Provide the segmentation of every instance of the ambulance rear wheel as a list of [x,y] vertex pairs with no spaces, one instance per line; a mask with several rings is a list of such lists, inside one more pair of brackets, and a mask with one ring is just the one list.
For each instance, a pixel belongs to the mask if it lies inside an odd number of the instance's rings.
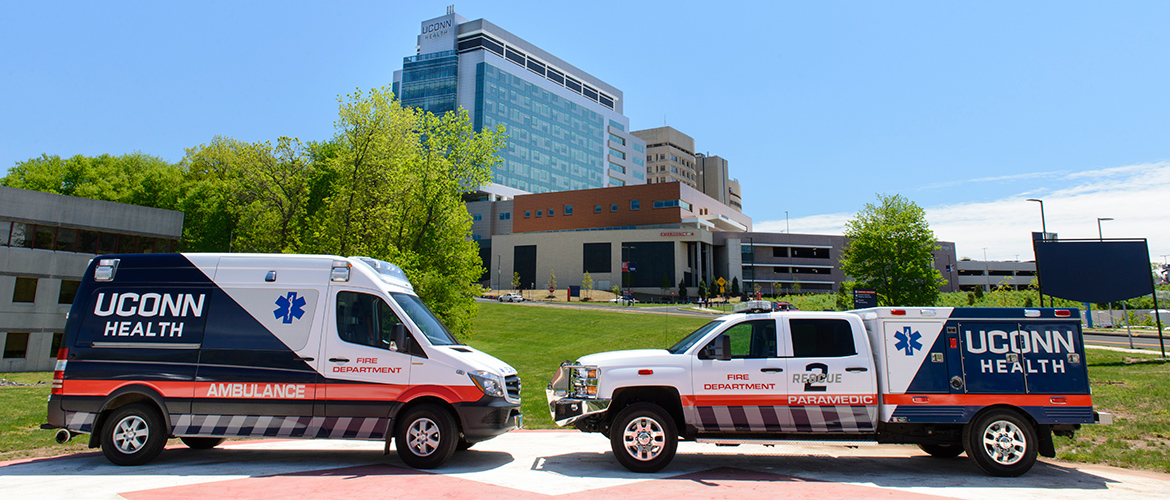
[[408,410],[401,422],[395,437],[395,445],[400,458],[409,466],[420,469],[430,469],[439,467],[448,460],[455,451],[459,441],[458,428],[453,416],[443,408],[429,404],[423,404]]
[[959,444],[918,444],[920,449],[935,458],[952,458],[956,457],[964,452],[963,446]]
[[105,420],[101,432],[101,449],[108,460],[117,465],[129,466],[145,464],[159,455],[165,446],[167,438],[167,431],[164,427],[161,414],[154,407],[140,403],[136,403],[123,406],[114,410]]
[[1015,477],[1026,473],[1036,462],[1038,451],[1038,440],[1036,432],[1030,422],[1015,411],[1007,410],[994,410],[978,416],[964,428],[963,441],[966,453],[983,471],[990,475],[1004,477]]
[[225,438],[199,437],[180,437],[179,439],[189,448],[198,450],[209,449],[213,448],[224,442]]
[[664,468],[672,460],[677,448],[677,431],[675,423],[668,413],[654,403],[638,403],[626,407],[617,414],[609,433],[612,451],[619,462],[630,471],[646,473],[656,472]]

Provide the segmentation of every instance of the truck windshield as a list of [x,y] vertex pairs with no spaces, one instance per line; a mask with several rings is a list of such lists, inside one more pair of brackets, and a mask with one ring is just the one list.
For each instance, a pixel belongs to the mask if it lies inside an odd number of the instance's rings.
[[417,296],[400,293],[390,293],[393,298],[428,339],[432,345],[438,346],[447,345],[459,345],[459,343],[426,305]]
[[713,321],[696,330],[685,337],[667,350],[673,354],[683,354],[708,333],[721,325],[724,321]]

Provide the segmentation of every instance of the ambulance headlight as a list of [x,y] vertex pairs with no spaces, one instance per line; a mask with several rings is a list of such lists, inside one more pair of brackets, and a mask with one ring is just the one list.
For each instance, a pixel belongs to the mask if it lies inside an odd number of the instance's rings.
[[505,397],[504,386],[503,380],[499,375],[486,371],[473,371],[468,373],[473,382],[485,395],[495,397]]

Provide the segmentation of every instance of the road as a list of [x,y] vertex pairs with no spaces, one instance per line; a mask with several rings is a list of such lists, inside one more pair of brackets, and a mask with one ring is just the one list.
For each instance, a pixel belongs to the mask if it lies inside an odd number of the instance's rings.
[[680,442],[676,459],[661,473],[631,474],[615,462],[605,437],[573,431],[515,431],[455,455],[443,469],[428,472],[406,468],[395,454],[383,456],[381,443],[327,440],[235,441],[213,450],[191,450],[181,446],[166,449],[155,461],[140,467],[113,466],[99,453],[0,463],[0,490],[4,498],[37,500],[42,499],[204,500],[211,499],[465,498],[511,500],[607,498],[696,498],[854,500],[860,498],[935,499],[1098,500],[1170,499],[1170,475],[1043,460],[1021,478],[989,478],[965,458],[939,459],[929,457],[913,446],[879,445],[853,447],[798,445],[721,447],[690,442]]
[[[1084,337],[1085,343],[1091,345],[1101,345],[1113,347],[1130,348],[1130,340],[1124,335],[1114,335],[1085,332]],[[1160,351],[1159,339],[1157,336],[1148,334],[1143,336],[1133,336],[1133,347],[1140,349],[1151,349]],[[1170,338],[1166,338],[1168,352],[1170,352]]]

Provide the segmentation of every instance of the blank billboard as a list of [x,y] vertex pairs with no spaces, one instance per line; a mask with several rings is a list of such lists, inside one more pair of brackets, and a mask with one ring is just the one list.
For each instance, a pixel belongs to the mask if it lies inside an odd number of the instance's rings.
[[1080,302],[1102,303],[1119,301],[1152,293],[1149,255],[1146,240],[1034,240],[1034,245],[1037,267],[1044,294]]

